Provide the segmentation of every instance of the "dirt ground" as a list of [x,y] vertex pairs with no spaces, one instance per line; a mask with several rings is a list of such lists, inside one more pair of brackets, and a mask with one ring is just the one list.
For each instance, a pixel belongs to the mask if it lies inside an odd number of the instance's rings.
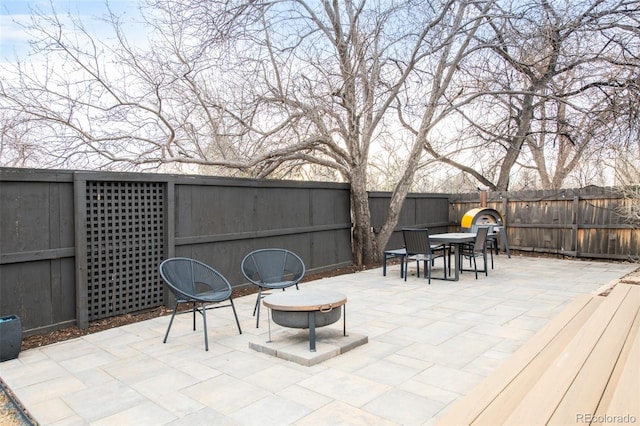
[[4,393],[0,393],[0,424],[8,426],[14,426],[20,424],[14,415],[14,409],[10,405],[9,400]]
[[34,424],[36,423],[22,416],[19,410],[12,400],[8,396],[7,392],[9,392],[0,381],[0,425],[5,426],[25,426],[30,425],[29,421]]

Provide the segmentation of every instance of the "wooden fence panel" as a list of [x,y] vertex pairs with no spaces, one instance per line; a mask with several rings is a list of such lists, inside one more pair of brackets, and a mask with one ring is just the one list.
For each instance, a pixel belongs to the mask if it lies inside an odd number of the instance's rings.
[[[637,261],[640,257],[640,231],[632,224],[626,223],[621,211],[629,202],[614,188],[589,187],[581,189],[570,189],[553,191],[493,192],[487,194],[487,207],[501,211],[507,226],[507,233],[511,249],[532,252],[548,253],[574,257]],[[452,195],[451,200],[452,205],[450,218],[453,228],[458,227],[461,219],[465,212],[480,205],[480,194],[476,193]]]
[[[287,247],[301,255],[310,271],[328,269],[351,264],[349,186],[344,184],[275,181],[174,175],[57,171],[0,168],[0,316],[19,314],[26,334],[40,333],[75,324],[86,326],[90,320],[147,308],[149,290],[135,281],[155,280],[157,261],[146,261],[144,271],[132,266],[139,264],[127,255],[124,265],[115,265],[122,256],[122,238],[127,235],[126,252],[143,254],[151,242],[154,251],[164,251],[158,259],[173,256],[195,257],[213,265],[227,275],[235,288],[247,285],[240,273],[240,261],[251,249],[267,247]],[[153,215],[159,219],[164,210],[164,224],[151,223],[145,215],[149,210],[145,194],[141,198],[134,195],[130,206],[103,203],[102,195],[97,202],[90,193],[95,186],[109,190],[150,186],[160,194]],[[151,283],[152,304],[167,303],[165,290],[161,301],[156,301],[159,283]],[[138,222],[131,230],[121,219],[129,213]],[[98,303],[101,311],[96,314],[92,305]],[[138,293],[141,300],[130,300]],[[94,201],[99,204],[94,212]]]
[[72,325],[75,321],[75,291],[73,185],[71,174],[58,172],[14,169],[0,169],[0,316],[18,314],[24,326],[29,329],[45,329],[51,324]]
[[232,183],[208,179],[195,182],[176,182],[175,188],[176,196],[176,230],[175,243],[177,255],[196,258],[213,265],[233,283],[245,283],[240,271],[241,260],[250,251],[261,248],[282,247],[296,252],[303,260],[309,271],[335,268],[352,263],[350,236],[349,192],[348,186],[340,184],[315,184],[296,182],[237,180]]
[[[39,333],[74,324],[86,325],[89,320],[88,293],[87,200],[87,182],[154,182],[163,188],[164,243],[156,242],[155,246],[164,247],[164,257],[179,256],[194,257],[211,264],[225,274],[236,288],[247,285],[240,273],[240,263],[245,254],[254,249],[274,246],[290,248],[301,256],[311,272],[351,264],[351,222],[348,184],[293,182],[189,176],[119,173],[101,173],[0,168],[0,316],[16,314],[21,316],[26,333]],[[640,258],[640,231],[624,221],[618,210],[627,203],[614,189],[591,187],[577,190],[489,193],[487,206],[501,212],[505,220],[511,248],[515,250],[550,253],[569,256],[615,260],[636,260]],[[402,247],[401,228],[408,226],[425,226],[435,233],[458,230],[462,216],[472,208],[479,207],[479,194],[409,194],[400,214],[400,220],[386,248]],[[391,193],[372,192],[369,199],[373,231],[377,233],[386,219]],[[148,242],[143,235],[140,247]]]
[[[410,193],[407,196],[400,213],[398,222],[390,239],[385,248],[385,250],[403,247],[404,243],[401,231],[403,227],[427,227],[431,233],[438,233],[447,232],[449,225],[448,219],[449,215],[449,194],[426,194]],[[386,220],[391,197],[391,193],[385,192],[371,192],[369,195],[369,205],[371,213],[371,219],[374,232],[378,232]]]

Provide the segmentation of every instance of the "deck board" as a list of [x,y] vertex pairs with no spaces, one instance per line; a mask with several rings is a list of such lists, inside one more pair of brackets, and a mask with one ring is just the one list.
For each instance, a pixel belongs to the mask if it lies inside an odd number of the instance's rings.
[[454,405],[437,423],[441,425],[482,424],[499,424],[508,413],[500,408],[505,404],[514,404],[513,400],[518,401],[516,388],[529,389],[530,373],[524,370],[532,363],[545,363],[538,356],[552,344],[552,353],[561,350],[563,346],[562,342],[576,333],[579,328],[592,314],[604,298],[591,295],[581,295],[572,302],[553,320],[549,322],[495,372],[473,389],[471,393]]
[[636,419],[640,419],[640,333],[637,333],[629,358],[625,364],[619,382],[615,388],[612,399],[605,412],[600,413],[602,418],[606,415],[629,416]]
[[510,415],[518,406],[540,379],[543,374],[557,359],[565,349],[567,345],[602,303],[602,298],[594,297],[587,306],[583,309],[568,322],[562,318],[557,321],[557,326],[564,325],[554,337],[545,336],[549,342],[540,350],[535,350],[527,355],[532,357],[528,363],[522,366],[521,371],[513,377],[509,384],[478,417],[473,424],[486,425],[504,424]]
[[[623,415],[635,416],[636,419],[640,419],[640,309],[639,309],[615,368],[595,414],[595,418],[605,420],[605,416],[618,415]],[[640,294],[640,285],[635,285],[632,290]],[[609,422],[596,421],[594,424],[604,424]]]
[[550,419],[558,404],[568,391],[577,375],[606,329],[611,320],[627,296],[629,289],[622,286],[616,286],[589,319],[585,323],[564,350],[548,368],[541,372],[541,377],[513,411],[505,422],[509,424],[525,424],[529,423],[544,424]]
[[578,372],[572,383],[550,419],[550,424],[567,424],[576,421],[577,413],[595,413],[599,403],[612,375],[638,312],[640,304],[640,292],[633,291],[630,287],[627,294],[604,331],[601,337],[596,343],[587,359]]
[[451,407],[437,423],[442,425],[552,424],[581,424],[601,421],[611,424],[612,416],[631,416],[640,419],[640,297],[640,285],[618,283],[606,297],[593,295],[580,297],[570,304],[500,367],[466,396]]

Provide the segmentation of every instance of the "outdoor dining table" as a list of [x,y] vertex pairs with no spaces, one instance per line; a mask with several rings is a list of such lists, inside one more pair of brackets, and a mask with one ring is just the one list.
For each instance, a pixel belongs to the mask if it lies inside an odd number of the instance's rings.
[[445,233],[428,235],[431,243],[436,243],[449,244],[454,247],[454,276],[453,280],[458,281],[459,279],[461,266],[458,254],[460,250],[460,246],[465,243],[473,242],[477,234],[468,232],[464,232],[462,233]]

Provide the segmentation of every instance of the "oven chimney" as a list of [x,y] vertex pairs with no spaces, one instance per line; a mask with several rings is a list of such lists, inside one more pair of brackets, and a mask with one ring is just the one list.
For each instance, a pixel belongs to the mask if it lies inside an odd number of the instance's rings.
[[487,207],[487,192],[489,188],[488,186],[478,186],[477,188],[480,192],[480,205],[483,209]]

